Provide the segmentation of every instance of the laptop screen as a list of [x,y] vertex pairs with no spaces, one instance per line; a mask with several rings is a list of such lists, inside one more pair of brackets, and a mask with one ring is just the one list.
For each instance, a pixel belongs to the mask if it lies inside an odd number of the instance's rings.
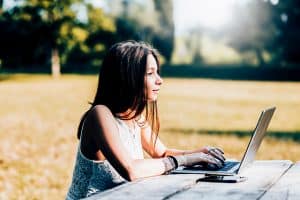
[[254,161],[256,153],[265,135],[270,121],[276,108],[277,107],[274,107],[263,110],[262,112],[257,123],[256,128],[255,128],[250,141],[248,144],[247,149],[240,164],[239,168],[237,171],[237,173],[241,172],[242,170]]

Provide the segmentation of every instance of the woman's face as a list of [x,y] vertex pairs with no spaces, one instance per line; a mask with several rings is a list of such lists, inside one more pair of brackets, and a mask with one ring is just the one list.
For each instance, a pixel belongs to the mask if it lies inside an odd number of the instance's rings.
[[161,84],[164,82],[158,73],[158,67],[155,59],[153,55],[151,54],[150,53],[147,57],[146,73],[145,78],[146,91],[146,95],[148,99],[148,101],[153,101],[157,100],[157,99]]

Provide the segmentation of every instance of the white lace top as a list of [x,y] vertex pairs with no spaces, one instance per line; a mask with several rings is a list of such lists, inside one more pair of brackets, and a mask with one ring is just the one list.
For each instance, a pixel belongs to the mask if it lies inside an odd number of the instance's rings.
[[[66,197],[67,200],[73,200],[83,198],[116,186],[127,181],[121,177],[118,173],[107,160],[103,161],[94,161],[87,158],[83,155],[80,149],[80,140],[79,142],[75,164],[74,168],[72,180],[69,190]],[[143,152],[141,142],[141,130],[139,126],[135,123],[134,129],[130,129],[127,124],[123,121],[115,117],[117,123],[121,140],[123,143],[125,148],[134,159],[144,159]]]

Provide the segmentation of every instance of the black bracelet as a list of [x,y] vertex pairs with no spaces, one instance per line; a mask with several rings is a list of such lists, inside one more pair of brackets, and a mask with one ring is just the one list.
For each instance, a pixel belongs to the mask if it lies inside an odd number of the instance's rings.
[[169,157],[164,157],[166,158],[162,158],[164,159],[162,160],[164,164],[165,170],[164,174],[168,174],[173,170],[174,170],[176,165],[175,164],[173,160],[174,159],[172,159]]
[[173,156],[166,156],[168,157],[170,161],[172,161],[173,164],[174,162],[174,167],[175,169],[178,168],[178,163],[177,159]]

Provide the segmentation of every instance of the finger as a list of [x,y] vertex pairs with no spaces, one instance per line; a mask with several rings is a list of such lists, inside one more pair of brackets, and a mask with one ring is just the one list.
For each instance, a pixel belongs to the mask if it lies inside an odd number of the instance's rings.
[[208,153],[212,148],[213,150],[213,147],[207,146],[203,149],[203,151],[201,152]]
[[216,159],[212,156],[209,154],[204,154],[202,157],[202,161],[205,162],[209,163],[216,164]]
[[208,162],[208,163],[215,164],[219,167],[222,167],[223,165],[223,164],[219,159],[215,158],[212,156],[208,154],[207,153],[204,159],[202,160]]
[[222,156],[217,154],[213,154],[214,158],[218,159],[222,164],[223,162],[224,164],[225,160]]
[[215,165],[218,167],[216,168],[220,168],[224,166],[224,162],[221,161],[217,159],[215,160],[217,161]]
[[217,155],[219,155],[223,158],[225,159],[224,155],[223,157],[224,153],[221,149],[217,148],[216,147],[213,151],[217,153],[219,154]]
[[224,166],[223,162],[219,161],[221,160],[215,159],[216,161],[216,163],[210,165],[214,165],[217,167],[215,168],[220,168]]
[[219,154],[212,149],[207,153],[210,155],[211,155],[216,158],[220,159],[222,158],[218,158],[221,156]]
[[214,149],[222,154],[224,154],[224,151],[220,148],[217,147],[215,148]]
[[214,149],[213,149],[209,151],[209,155],[210,154],[221,161],[221,162],[225,162],[226,159],[225,158],[222,154],[218,153],[220,152]]
[[218,151],[218,153],[223,154],[224,154],[224,153],[223,149],[222,149],[218,147],[214,147],[208,146],[207,148],[206,146],[207,152],[208,152],[212,150]]
[[226,159],[223,155],[224,154],[217,154],[219,159],[221,159],[224,163]]

